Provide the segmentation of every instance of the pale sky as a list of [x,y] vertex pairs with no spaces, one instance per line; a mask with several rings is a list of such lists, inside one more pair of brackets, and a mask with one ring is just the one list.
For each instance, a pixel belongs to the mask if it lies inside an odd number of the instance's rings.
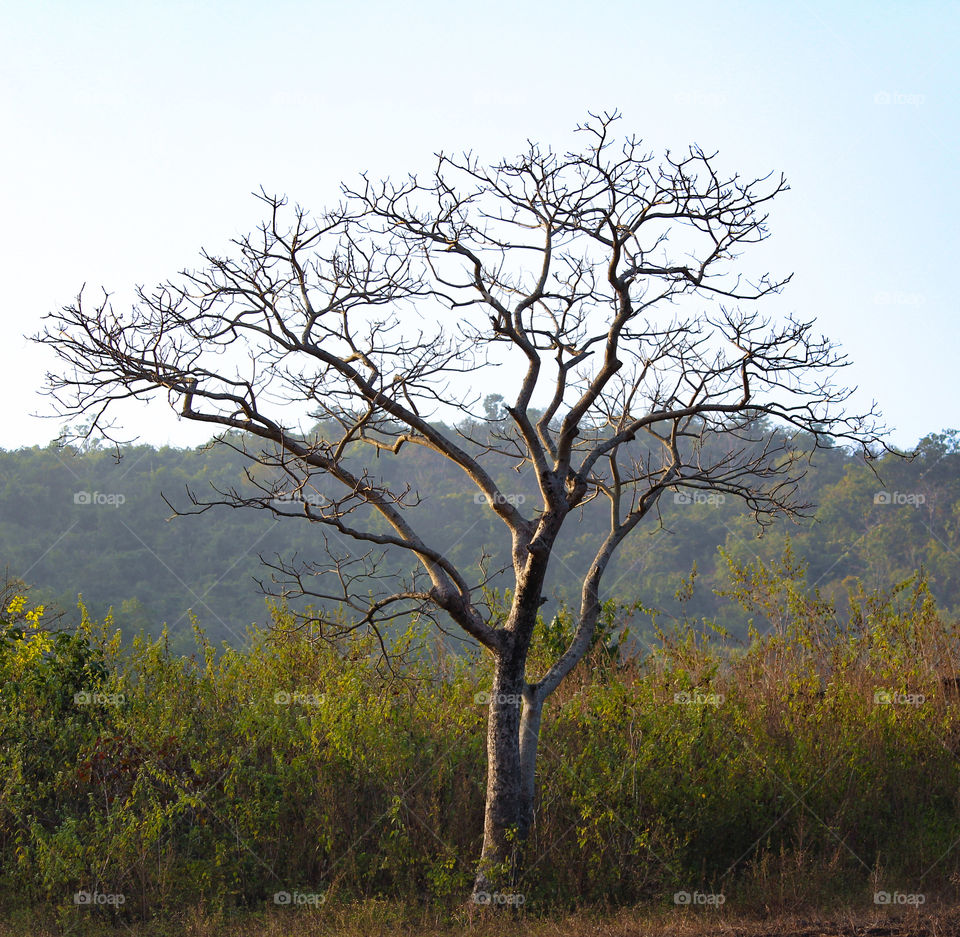
[[[71,301],[82,284],[96,294],[102,284],[122,300],[136,283],[151,285],[196,262],[200,247],[218,250],[260,221],[259,205],[248,193],[262,186],[318,211],[338,199],[340,180],[430,170],[434,151],[472,149],[488,162],[522,151],[528,138],[564,150],[587,111],[621,110],[620,132],[638,134],[655,153],[695,144],[720,152],[719,165],[749,177],[784,171],[792,189],[772,206],[770,240],[755,257],[774,274],[796,273],[777,308],[811,318],[856,362],[844,377],[862,388],[858,404],[877,399],[898,445],[909,446],[926,433],[960,425],[960,315],[951,280],[959,254],[960,5],[953,3],[815,2],[686,3],[550,1],[459,3],[158,2],[8,1],[0,9],[0,105],[2,109],[0,269],[2,273],[0,396],[8,405],[0,448],[46,443],[57,434],[60,422],[29,417],[50,407],[36,392],[53,357],[20,337],[39,328],[42,314]],[[128,433],[151,443],[195,444],[208,434],[153,409],[125,412]]]

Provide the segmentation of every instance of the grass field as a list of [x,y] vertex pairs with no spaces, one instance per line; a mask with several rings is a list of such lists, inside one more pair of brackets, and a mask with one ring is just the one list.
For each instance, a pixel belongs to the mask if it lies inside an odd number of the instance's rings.
[[77,919],[57,925],[44,919],[44,912],[21,912],[14,921],[0,922],[0,937],[61,937],[66,934],[89,937],[123,934],[133,937],[347,937],[449,937],[463,933],[477,937],[705,937],[949,937],[960,933],[960,905],[942,905],[901,912],[880,910],[874,907],[838,908],[828,914],[818,910],[761,913],[699,912],[686,910],[654,911],[628,908],[606,915],[584,913],[540,919],[526,915],[516,919],[468,909],[438,914],[403,908],[383,902],[366,902],[342,909],[229,917],[195,909],[152,922],[126,926],[109,922]]

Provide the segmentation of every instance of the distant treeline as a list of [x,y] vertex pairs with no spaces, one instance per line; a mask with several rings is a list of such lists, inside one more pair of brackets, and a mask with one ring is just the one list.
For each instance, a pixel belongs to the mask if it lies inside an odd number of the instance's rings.
[[[175,516],[161,495],[182,510],[191,509],[188,488],[202,498],[231,487],[256,492],[244,473],[245,458],[228,447],[183,449],[136,446],[123,448],[118,462],[112,449],[62,450],[53,445],[0,452],[0,561],[8,576],[31,584],[34,596],[72,610],[81,592],[92,615],[102,617],[110,606],[125,636],[143,630],[156,635],[166,621],[174,648],[191,647],[190,610],[215,642],[243,643],[248,624],[267,622],[269,615],[257,578],[270,588],[270,574],[259,558],[316,561],[324,557],[322,529],[301,519],[275,519],[269,512],[218,507],[195,516]],[[759,538],[756,522],[737,499],[707,493],[667,492],[659,499],[659,513],[622,546],[606,577],[606,599],[662,610],[667,617],[712,618],[735,635],[745,634],[746,618],[713,592],[727,586],[727,566],[718,548],[740,562],[778,558],[789,538],[796,556],[809,562],[808,578],[827,598],[841,602],[857,578],[869,589],[890,587],[922,568],[941,608],[954,615],[960,607],[960,439],[952,430],[921,439],[913,461],[886,454],[868,466],[841,447],[816,451],[799,496],[819,506],[810,520],[779,521]],[[377,461],[377,471],[398,490],[409,484],[420,501],[410,515],[417,529],[472,577],[479,578],[478,560],[485,550],[495,566],[509,560],[509,542],[502,524],[461,471],[422,447],[409,446],[397,456]],[[572,521],[556,550],[547,616],[577,601],[581,577],[594,552],[606,519],[606,507],[597,502]],[[493,467],[502,491],[532,512],[536,502],[533,481],[504,456]],[[337,550],[357,549],[353,542],[333,539]],[[267,479],[266,470],[258,466],[253,477]]]

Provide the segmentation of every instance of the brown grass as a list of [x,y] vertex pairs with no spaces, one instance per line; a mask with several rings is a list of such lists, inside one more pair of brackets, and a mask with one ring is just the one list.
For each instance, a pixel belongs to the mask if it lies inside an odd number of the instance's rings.
[[43,912],[21,914],[14,920],[0,921],[0,937],[61,937],[65,934],[94,937],[122,934],[132,937],[306,937],[448,937],[465,933],[474,937],[952,937],[960,934],[960,906],[934,906],[906,912],[873,908],[848,908],[826,916],[817,912],[746,915],[724,909],[713,911],[625,909],[611,915],[580,913],[543,919],[524,917],[515,920],[505,915],[468,908],[449,914],[426,913],[384,901],[369,901],[339,909],[324,909],[317,911],[273,911],[267,914],[231,917],[197,908],[155,921],[126,925],[72,914],[57,925]]

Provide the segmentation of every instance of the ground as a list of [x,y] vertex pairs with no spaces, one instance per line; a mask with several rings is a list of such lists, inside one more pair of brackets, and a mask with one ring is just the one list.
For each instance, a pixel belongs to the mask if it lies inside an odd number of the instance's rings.
[[199,911],[187,912],[168,922],[115,926],[103,919],[75,917],[58,928],[52,920],[46,927],[19,914],[12,920],[0,920],[0,937],[52,937],[66,933],[102,937],[119,933],[134,937],[290,937],[455,937],[461,933],[473,937],[956,937],[960,937],[960,906],[887,911],[874,909],[856,909],[822,916],[815,913],[746,917],[723,911],[711,913],[686,912],[648,913],[624,910],[601,918],[584,914],[545,920],[506,920],[486,914],[465,914],[443,924],[428,917],[402,920],[378,902],[376,907],[338,911],[272,913],[267,917],[251,917],[238,921]]

